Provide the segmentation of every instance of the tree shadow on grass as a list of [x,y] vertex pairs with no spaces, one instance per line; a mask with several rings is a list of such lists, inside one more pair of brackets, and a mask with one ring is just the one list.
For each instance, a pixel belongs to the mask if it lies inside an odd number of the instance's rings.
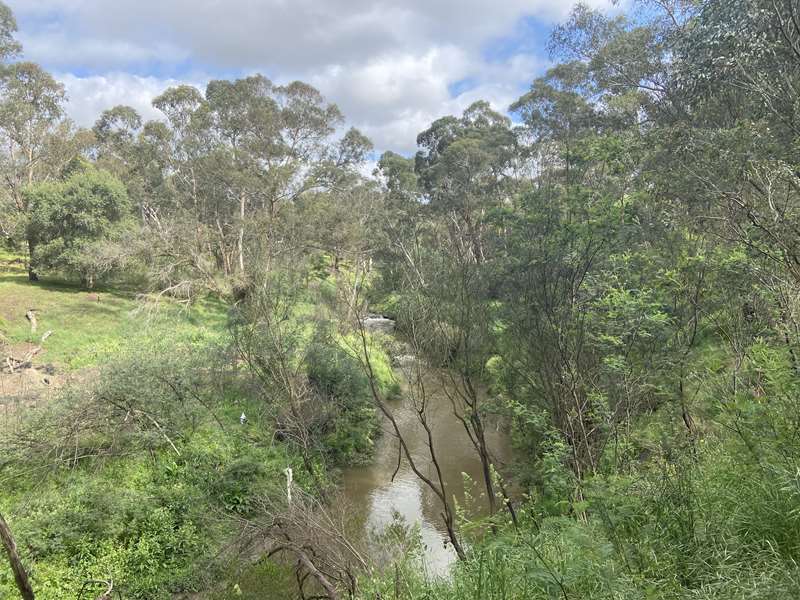
[[11,283],[32,289],[39,289],[58,292],[76,294],[94,294],[112,296],[122,299],[133,300],[138,296],[134,289],[130,289],[107,285],[99,285],[92,289],[87,289],[72,281],[60,279],[48,278],[33,282],[29,280],[27,274],[0,274],[0,284],[5,283]]
[[[109,282],[88,290],[73,280],[55,277],[47,277],[35,282],[28,281],[27,273],[0,273],[0,308],[13,306],[14,311],[42,308],[49,308],[52,316],[54,306],[59,319],[80,318],[118,319],[124,315],[139,311],[147,322],[157,321],[165,317],[171,320],[178,319],[192,326],[206,326],[216,329],[225,327],[228,315],[227,306],[222,299],[210,297],[204,298],[191,307],[182,306],[166,301],[161,305],[152,306],[142,299],[141,286],[133,282]],[[51,298],[35,295],[38,290],[59,294]],[[91,299],[89,295],[98,295],[99,299]],[[9,284],[8,288],[2,289],[3,284]],[[19,301],[14,295],[19,294]]]

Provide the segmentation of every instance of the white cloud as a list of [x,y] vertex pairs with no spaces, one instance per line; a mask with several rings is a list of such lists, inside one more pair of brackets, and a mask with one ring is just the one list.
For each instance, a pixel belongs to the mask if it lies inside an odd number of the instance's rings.
[[[324,64],[351,64],[388,52],[423,52],[432,46],[454,45],[475,50],[492,38],[507,34],[522,17],[531,16],[551,21],[565,16],[570,11],[570,2],[561,0],[443,0],[219,0],[43,0],[8,0],[10,5],[22,18],[48,23],[40,32],[31,32],[26,36],[30,43],[51,57],[55,52],[45,50],[54,28],[62,28],[79,44],[91,39],[114,44],[122,40],[139,48],[132,53],[129,64],[152,52],[155,43],[166,41],[198,60],[215,67],[248,69],[269,67],[303,71]],[[608,6],[612,0],[590,0],[590,4]],[[91,52],[87,60],[102,58]]]
[[81,77],[67,73],[55,75],[64,84],[68,98],[67,112],[78,125],[86,127],[92,126],[103,111],[118,105],[127,105],[136,109],[146,120],[163,117],[151,104],[152,99],[171,86],[189,82],[151,77],[144,77],[123,73]]
[[186,52],[168,43],[158,41],[149,46],[142,46],[122,39],[110,40],[89,37],[77,39],[72,38],[62,31],[55,31],[46,35],[27,35],[24,31],[19,37],[25,50],[26,55],[37,62],[59,68],[68,67],[77,65],[94,70],[114,70],[122,66],[160,63],[163,57],[168,56],[177,63],[188,58]]
[[[459,112],[477,98],[487,99],[501,111],[519,95],[544,65],[544,59],[522,53],[489,63],[481,53],[489,43],[518,34],[520,20],[530,16],[546,23],[565,17],[571,3],[560,0],[277,0],[6,0],[19,16],[26,56],[61,74],[71,98],[70,112],[79,123],[92,122],[100,110],[118,103],[130,104],[151,117],[150,98],[177,81],[140,74],[169,73],[183,79],[186,68],[232,76],[237,73],[259,71],[280,82],[298,78],[314,84],[331,100],[337,102],[351,122],[373,138],[377,148],[412,152],[416,134],[441,115]],[[453,98],[451,87],[462,80],[470,83]],[[612,0],[590,0],[595,6],[609,6]],[[205,81],[198,77],[190,77],[203,88]]]
[[[520,94],[543,64],[541,60],[529,55],[514,56],[500,63],[486,64],[456,47],[433,49],[423,55],[381,56],[355,68],[332,67],[317,75],[310,75],[309,81],[337,101],[352,123],[364,131],[379,149],[390,149],[406,153],[414,151],[416,135],[438,118],[450,114],[459,114],[472,103],[481,99],[489,101],[496,110],[503,112]],[[455,96],[451,96],[450,85],[465,79],[474,80],[475,84]]]
[[330,66],[317,74],[309,73],[309,81],[336,102],[354,125],[368,135],[379,149],[391,149],[408,152],[413,149],[416,134],[427,126],[433,118],[440,116],[451,99],[447,85],[464,77],[470,72],[468,57],[459,48],[435,48],[422,55],[404,54],[378,56],[353,67]]

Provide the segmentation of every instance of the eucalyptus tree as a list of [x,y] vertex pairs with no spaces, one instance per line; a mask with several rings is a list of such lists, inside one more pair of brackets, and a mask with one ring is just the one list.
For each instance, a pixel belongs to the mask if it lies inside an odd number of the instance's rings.
[[391,151],[387,151],[379,158],[375,174],[381,178],[388,192],[392,197],[402,200],[415,201],[419,200],[421,192],[418,176],[415,171],[415,159],[405,157]]
[[113,159],[125,163],[130,161],[129,153],[138,136],[143,124],[142,119],[138,112],[129,106],[119,105],[103,112],[97,121],[93,130],[101,150],[101,155],[107,155],[109,159]]
[[[204,93],[189,86],[173,87],[154,100],[154,106],[165,114],[169,128],[167,172],[177,195],[173,215],[194,231],[193,239],[198,242],[186,250],[196,258],[189,260],[200,279],[214,279],[213,288],[230,290],[247,288],[254,267],[269,269],[274,255],[290,247],[280,237],[283,210],[305,194],[333,190],[342,180],[343,174],[354,165],[363,161],[371,146],[364,136],[353,129],[337,141],[333,136],[343,119],[337,107],[326,102],[320,93],[309,85],[298,82],[279,87],[260,74],[234,81],[210,81]],[[212,259],[208,265],[201,255]]]
[[[28,207],[22,192],[25,186],[56,177],[61,168],[87,147],[88,141],[81,131],[76,132],[65,118],[63,108],[65,98],[64,87],[39,65],[29,62],[15,62],[23,48],[15,38],[17,26],[13,13],[6,4],[0,2],[0,145],[3,149],[0,155],[0,170],[3,182],[0,198],[0,232],[8,240],[16,242],[24,238]],[[29,278],[36,279],[36,273],[29,268]]]
[[[509,408],[537,460],[554,454],[571,468],[575,488],[561,491],[581,501],[585,480],[598,473],[608,445],[620,429],[628,431],[635,414],[664,400],[658,376],[665,364],[671,322],[657,278],[667,261],[661,259],[661,238],[675,240],[658,222],[655,201],[641,185],[641,172],[650,155],[640,119],[646,106],[636,85],[623,91],[620,80],[612,85],[604,81],[590,60],[572,60],[548,70],[511,108],[522,120],[517,132],[523,155],[530,162],[534,176],[514,200],[494,215],[506,234],[498,237],[497,294],[501,301],[499,308],[498,372]],[[570,39],[599,46],[586,52],[592,58],[613,39],[628,32],[619,22],[604,25],[579,8],[577,25],[590,31],[570,31]]]
[[583,183],[586,172],[586,162],[582,160],[580,147],[588,137],[600,132],[600,116],[593,102],[588,70],[584,63],[577,61],[556,66],[534,81],[530,90],[512,104],[509,109],[520,118],[522,124],[517,130],[523,152],[532,163],[534,178],[542,185],[561,183],[566,186]]
[[742,242],[757,256],[762,257],[800,284],[800,242],[797,235],[800,222],[797,170],[800,159],[797,142],[800,137],[800,106],[797,101],[800,89],[800,10],[793,1],[761,0],[754,2],[706,2],[695,19],[694,26],[681,44],[676,78],[686,99],[697,108],[681,130],[688,137],[679,156],[681,173],[698,184],[726,222],[731,237]]
[[[793,2],[700,2],[660,0],[638,3],[646,8],[636,17],[609,17],[582,7],[554,34],[554,52],[568,61],[549,70],[511,109],[520,115],[519,140],[536,168],[531,187],[501,215],[509,235],[502,241],[503,356],[511,406],[530,423],[528,440],[544,440],[541,417],[558,433],[578,481],[595,472],[610,436],[641,410],[673,400],[690,436],[697,434],[690,407],[689,381],[699,381],[698,365],[692,365],[700,340],[714,331],[732,344],[734,369],[731,392],[742,388],[738,373],[750,343],[741,335],[770,319],[777,324],[772,335],[797,369],[798,186],[796,176],[798,47],[797,9]],[[544,411],[534,416],[527,410],[537,406]]]
[[509,176],[516,154],[516,139],[511,129],[511,120],[494,111],[487,102],[479,101],[467,108],[461,117],[448,116],[435,121],[430,128],[418,135],[417,142],[420,149],[416,156],[416,169],[423,192],[430,203],[430,208],[446,220],[452,237],[469,240],[473,260],[480,263],[486,259],[485,222],[487,211],[505,198],[510,180]]
[[[693,107],[692,113],[674,128],[675,148],[670,164],[676,176],[671,183],[695,188],[695,205],[704,225],[734,252],[747,258],[743,274],[751,285],[741,301],[728,307],[731,323],[746,313],[751,324],[767,318],[776,324],[769,339],[785,352],[794,372],[800,374],[800,181],[798,177],[800,126],[800,106],[797,101],[800,82],[800,10],[793,0],[757,0],[750,2],[710,0],[701,4],[689,29],[676,48],[674,79],[685,102]],[[745,349],[756,339],[731,349],[738,356],[746,356]],[[736,390],[735,377],[729,391]],[[674,194],[681,190],[667,187]]]
[[566,22],[554,29],[550,47],[553,56],[568,63],[578,61],[586,66],[595,97],[605,103],[624,97],[637,109],[639,120],[646,122],[657,114],[679,118],[686,115],[686,107],[681,103],[674,75],[676,67],[675,53],[693,24],[693,16],[704,2],[697,0],[635,0],[632,7],[624,13],[614,16],[582,4],[577,5]]
[[199,220],[208,220],[207,207],[202,196],[199,168],[201,159],[211,151],[212,145],[210,130],[210,119],[208,106],[201,92],[193,86],[181,85],[167,90],[153,100],[152,105],[165,115],[167,126],[156,128],[154,123],[149,124],[148,139],[153,150],[161,149],[163,166],[172,174],[173,184],[180,197],[173,209],[183,208],[192,211]]
[[308,254],[316,255],[329,263],[330,272],[337,279],[343,270],[359,268],[361,264],[369,265],[378,246],[376,239],[377,227],[385,213],[379,188],[371,181],[356,176],[349,184],[342,182],[334,188],[323,192],[306,194],[297,201],[296,209],[288,221],[293,224],[296,250],[292,251],[297,255]]
[[135,187],[134,180],[137,167],[137,154],[139,139],[143,124],[142,118],[134,108],[127,106],[119,105],[103,112],[97,120],[92,130],[95,138],[97,164],[114,173],[126,182],[130,190]]
[[[64,164],[59,161],[63,158],[52,152],[60,146],[59,138],[68,138],[72,133],[71,128],[65,121],[63,109],[65,98],[63,86],[54,80],[50,74],[34,63],[22,62],[5,66],[0,73],[0,138],[5,149],[0,167],[4,173],[5,193],[5,203],[13,219],[11,224],[6,226],[11,234],[19,235],[28,213],[28,207],[23,194],[23,188],[36,182],[52,178]],[[29,270],[30,279],[36,279],[35,271]]]
[[17,23],[13,13],[6,3],[0,1],[0,61],[5,61],[16,56],[21,52],[22,48],[21,44],[14,38],[17,31]]
[[58,125],[64,117],[63,106],[65,99],[64,89],[50,74],[34,63],[24,62],[5,66],[0,79],[0,129],[6,142],[7,152],[6,160],[8,172],[6,182],[15,201],[19,203],[23,186],[33,184],[49,167],[46,160],[48,138],[55,133]]
[[157,121],[145,122],[136,110],[128,106],[120,105],[104,111],[93,126],[95,158],[97,166],[114,174],[124,182],[143,224],[158,217],[159,208],[167,205],[172,195],[167,182],[169,178],[167,142],[169,133],[165,124]]
[[[379,277],[374,284],[386,293],[403,289],[407,282],[405,278],[408,269],[414,270],[423,250],[423,231],[429,227],[429,219],[425,218],[428,207],[423,201],[423,194],[418,175],[415,170],[415,160],[389,151],[381,155],[374,174],[383,187],[383,199],[385,208],[378,246],[374,255],[379,262]],[[415,276],[415,280],[419,280],[421,275],[418,271]]]

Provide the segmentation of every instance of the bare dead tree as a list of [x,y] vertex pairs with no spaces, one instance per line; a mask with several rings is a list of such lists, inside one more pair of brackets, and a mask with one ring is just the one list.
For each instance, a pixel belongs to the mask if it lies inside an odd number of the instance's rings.
[[497,463],[493,456],[486,437],[485,410],[485,397],[480,391],[479,379],[488,358],[490,336],[488,330],[491,319],[486,310],[486,292],[488,264],[476,255],[474,237],[455,230],[456,218],[450,218],[449,235],[441,235],[437,245],[440,249],[436,254],[420,253],[404,255],[405,284],[407,292],[415,295],[416,301],[413,309],[404,314],[407,338],[416,355],[428,357],[434,364],[447,367],[436,371],[442,390],[449,400],[455,416],[462,425],[476,452],[481,464],[482,477],[490,514],[495,515],[498,505],[497,485],[501,488],[504,504],[515,523],[517,515],[498,475]]
[[[350,312],[355,316],[355,330],[358,346],[350,349],[354,357],[358,359],[368,380],[371,394],[377,408],[390,424],[393,432],[398,441],[400,452],[417,478],[430,489],[440,502],[442,507],[441,518],[447,532],[448,538],[460,560],[466,560],[466,553],[456,529],[455,513],[449,501],[449,495],[436,449],[436,443],[427,413],[428,407],[428,397],[424,382],[422,377],[416,377],[413,382],[414,391],[412,393],[417,421],[424,430],[429,457],[435,473],[433,478],[427,476],[413,457],[402,431],[380,388],[371,357],[369,335],[364,324],[364,317],[367,311],[360,293],[360,289],[356,289],[351,296],[356,301]],[[362,270],[364,265],[358,265],[356,271]]]
[[239,357],[261,385],[266,410],[271,412],[277,426],[278,435],[298,449],[303,461],[303,467],[314,482],[317,491],[324,499],[328,487],[320,478],[314,462],[323,456],[318,432],[329,417],[305,370],[309,345],[299,341],[306,323],[298,323],[294,316],[298,301],[296,283],[271,279],[263,282],[249,298],[247,303],[239,306],[239,316],[232,328],[234,346]]
[[[490,514],[494,515],[497,509],[497,494],[495,490],[495,464],[486,437],[483,400],[474,377],[483,370],[486,361],[487,331],[490,317],[482,310],[483,296],[481,289],[479,262],[472,257],[471,247],[464,247],[462,243],[455,243],[450,256],[445,257],[445,267],[449,270],[437,279],[447,279],[447,298],[438,298],[436,293],[426,288],[418,290],[423,299],[420,314],[409,317],[412,344],[417,347],[417,352],[429,354],[439,348],[439,356],[433,357],[447,367],[438,371],[442,384],[441,388],[450,401],[454,414],[462,425],[480,460]],[[507,498],[506,503],[513,520],[516,514]],[[422,329],[431,332],[424,336]]]
[[[300,489],[293,489],[292,502],[267,496],[260,498],[256,517],[241,520],[242,530],[237,552],[252,556],[259,560],[265,558],[286,560],[295,571],[298,588],[302,598],[323,597],[333,600],[339,600],[343,589],[351,599],[356,595],[358,588],[358,574],[370,571],[371,565],[365,553],[350,540],[347,533],[351,512],[343,498],[330,499],[328,503]],[[314,582],[318,590],[322,591],[323,596],[306,596],[310,582]]]

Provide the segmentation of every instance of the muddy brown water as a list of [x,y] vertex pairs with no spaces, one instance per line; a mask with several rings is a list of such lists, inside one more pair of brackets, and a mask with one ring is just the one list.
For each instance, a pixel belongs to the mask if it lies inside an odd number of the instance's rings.
[[[384,418],[383,434],[376,443],[374,461],[367,466],[350,468],[343,474],[343,488],[346,499],[363,522],[363,534],[368,540],[394,522],[394,514],[399,513],[407,525],[418,525],[423,545],[424,567],[430,576],[445,577],[457,556],[450,545],[441,518],[442,507],[439,499],[413,472],[404,456],[401,460],[397,474],[392,478],[398,465],[398,440],[390,423]],[[468,518],[485,516],[488,510],[479,458],[462,424],[454,414],[453,405],[442,385],[452,385],[440,371],[429,371],[422,376],[426,391],[426,414],[434,436],[434,448],[441,467],[448,495],[463,508]],[[435,482],[436,475],[427,444],[427,436],[417,417],[409,383],[410,372],[400,376],[403,393],[400,398],[388,403],[418,468]],[[500,470],[511,457],[510,439],[498,422],[489,421],[487,425],[487,440]]]

